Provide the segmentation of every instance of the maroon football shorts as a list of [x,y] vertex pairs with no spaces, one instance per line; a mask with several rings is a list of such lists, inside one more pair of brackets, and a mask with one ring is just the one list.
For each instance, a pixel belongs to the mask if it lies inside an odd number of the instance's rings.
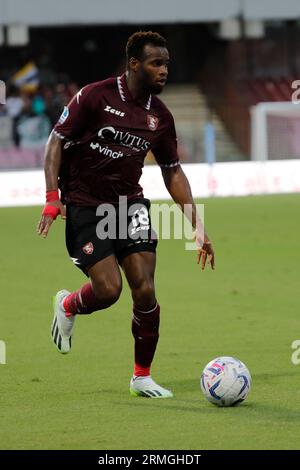
[[[156,252],[157,240],[157,236],[151,225],[150,208],[150,201],[144,198],[128,202],[128,206],[120,205],[112,209],[111,205],[106,212],[107,205],[102,205],[95,207],[84,207],[71,204],[67,205],[66,234],[66,244],[68,252],[74,264],[87,274],[87,270],[99,261],[110,255],[114,254],[120,264],[125,257],[132,253],[145,251],[152,252]],[[101,215],[97,215],[96,211],[100,209]]]

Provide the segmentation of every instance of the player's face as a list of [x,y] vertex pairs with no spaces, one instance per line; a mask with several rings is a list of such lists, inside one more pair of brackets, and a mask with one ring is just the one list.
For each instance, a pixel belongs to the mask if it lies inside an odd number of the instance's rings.
[[143,60],[139,61],[139,66],[137,72],[139,80],[143,83],[143,87],[153,94],[157,94],[161,93],[165,85],[168,76],[169,54],[167,49],[162,47],[158,47],[147,45],[144,48]]

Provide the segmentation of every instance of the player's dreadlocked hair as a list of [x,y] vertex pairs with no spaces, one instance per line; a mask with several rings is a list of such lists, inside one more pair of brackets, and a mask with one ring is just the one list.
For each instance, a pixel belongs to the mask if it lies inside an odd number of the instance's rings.
[[166,39],[158,33],[150,31],[139,31],[130,36],[127,43],[126,48],[126,52],[127,64],[132,56],[140,61],[142,59],[144,46],[148,44],[159,47],[166,47]]

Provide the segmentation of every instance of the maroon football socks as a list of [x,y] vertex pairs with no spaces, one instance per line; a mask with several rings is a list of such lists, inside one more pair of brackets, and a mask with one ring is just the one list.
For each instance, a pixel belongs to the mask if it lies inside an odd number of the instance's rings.
[[[160,305],[157,302],[154,307],[146,312],[133,307],[132,328],[132,332],[135,342],[135,359],[134,376],[146,376],[150,375],[150,368],[155,352],[159,336]],[[93,312],[107,307],[107,305],[96,297],[93,291],[92,284],[89,282],[79,289],[65,297],[63,304],[67,316],[78,314],[89,314]]]
[[150,375],[150,368],[155,352],[159,336],[160,307],[157,302],[154,307],[148,311],[143,311],[139,310],[135,307],[133,308],[132,327],[132,331],[135,341],[135,361],[134,376],[146,376]]
[[105,308],[109,306],[105,302],[101,302],[95,295],[90,281],[76,291],[71,293],[65,298],[63,302],[63,306],[66,312],[66,316],[78,314],[89,314],[95,311]]

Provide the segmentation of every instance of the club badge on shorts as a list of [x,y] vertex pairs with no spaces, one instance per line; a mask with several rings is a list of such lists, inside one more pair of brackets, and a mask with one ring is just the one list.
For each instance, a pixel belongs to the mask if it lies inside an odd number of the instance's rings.
[[159,120],[157,117],[148,114],[147,117],[147,122],[148,126],[151,131],[155,131],[156,130],[158,126]]
[[93,253],[94,249],[93,243],[91,242],[89,242],[85,244],[82,248],[83,252],[87,255],[91,255]]

